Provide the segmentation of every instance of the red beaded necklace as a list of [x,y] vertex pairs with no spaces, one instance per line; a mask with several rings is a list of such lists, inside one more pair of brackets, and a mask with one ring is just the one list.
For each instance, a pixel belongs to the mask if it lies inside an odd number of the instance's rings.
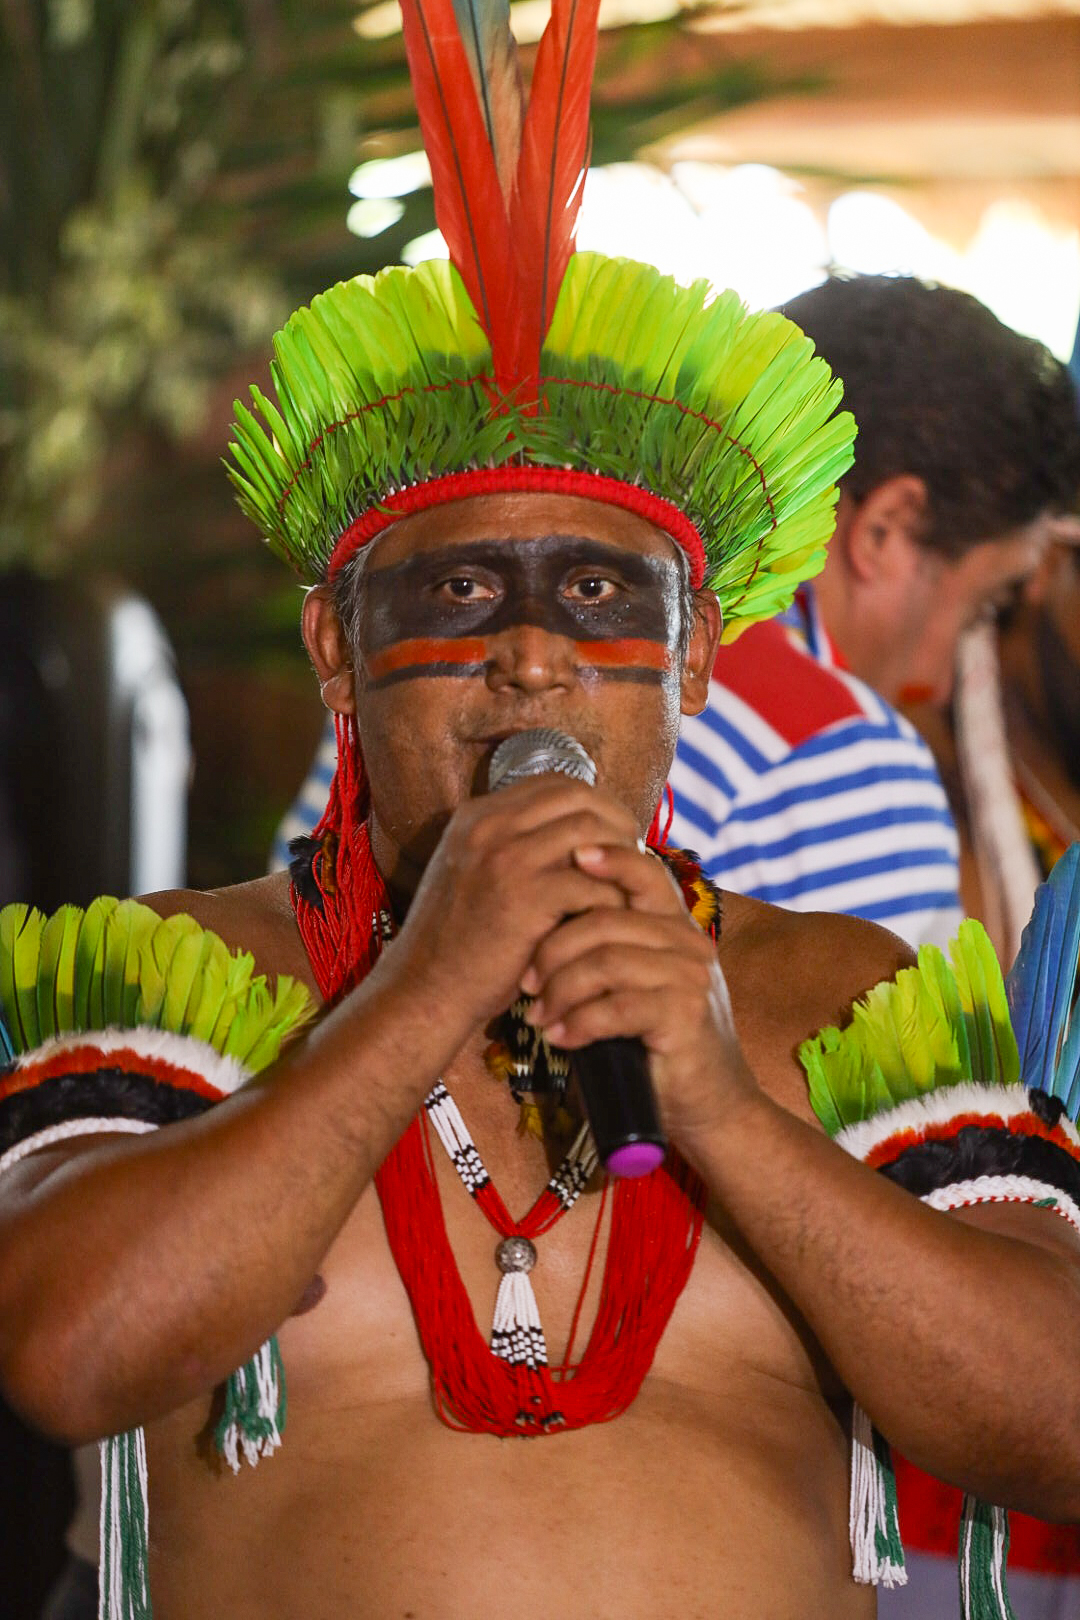
[[[563,1366],[551,1368],[527,1275],[537,1255],[535,1243],[574,1204],[595,1162],[582,1135],[530,1209],[516,1222],[484,1169],[455,1105],[439,1082],[386,1159],[375,1177],[388,1240],[411,1303],[432,1375],[436,1409],[447,1425],[472,1432],[532,1436],[613,1419],[634,1400],[692,1267],[702,1229],[705,1192],[697,1175],[674,1152],[651,1176],[614,1183],[609,1244],[596,1319],[581,1359],[571,1363],[573,1341],[594,1259],[608,1187],[604,1193]],[[338,724],[339,764],[325,817],[293,867],[292,899],[299,930],[326,1002],[334,1002],[368,973],[387,934],[388,899],[368,842],[363,768],[351,721]],[[501,1238],[495,1256],[503,1274],[491,1343],[480,1332],[448,1239],[431,1149],[429,1119],[445,1144],[466,1187]],[[705,927],[717,923],[698,867],[677,852],[665,852],[695,915],[706,908]]]

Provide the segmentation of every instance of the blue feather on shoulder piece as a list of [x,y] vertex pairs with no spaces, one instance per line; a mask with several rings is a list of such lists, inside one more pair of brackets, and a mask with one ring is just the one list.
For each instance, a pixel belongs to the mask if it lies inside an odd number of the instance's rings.
[[0,1016],[0,1063],[5,1064],[10,1063],[14,1057],[14,1047],[2,1018]]
[[1077,973],[1080,950],[1080,843],[1076,843],[1061,857],[1046,883],[1037,890],[1032,916],[1022,935],[1021,946],[1006,981],[1007,995],[1020,1055],[1023,1083],[1059,1098],[1072,1119],[1080,1118],[1080,1011],[1077,1007]]

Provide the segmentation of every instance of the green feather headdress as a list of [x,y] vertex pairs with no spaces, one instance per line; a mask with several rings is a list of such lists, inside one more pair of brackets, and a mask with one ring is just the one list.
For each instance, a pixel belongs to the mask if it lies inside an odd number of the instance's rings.
[[776,313],[749,315],[732,292],[712,298],[704,281],[684,289],[652,267],[572,250],[586,149],[597,0],[554,0],[524,113],[506,0],[454,0],[402,0],[405,42],[435,189],[436,214],[452,259],[341,282],[295,314],[274,341],[274,403],[253,387],[253,411],[237,401],[230,473],[243,505],[273,549],[311,583],[327,578],[350,549],[408,510],[485,489],[530,487],[529,475],[548,469],[552,487],[629,506],[668,530],[691,554],[693,575],[718,592],[728,635],[785,607],[799,583],[823,567],[839,478],[851,463],[852,418],[835,414],[842,390],[799,329]]

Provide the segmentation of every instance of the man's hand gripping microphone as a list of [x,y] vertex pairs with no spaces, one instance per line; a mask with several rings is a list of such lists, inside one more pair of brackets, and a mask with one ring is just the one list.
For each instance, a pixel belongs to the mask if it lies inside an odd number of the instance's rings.
[[[611,1174],[636,1177],[651,1172],[662,1162],[666,1151],[643,1043],[635,1038],[618,1037],[601,1040],[568,1054],[602,1163]],[[556,772],[593,786],[597,769],[587,752],[573,737],[554,729],[532,728],[507,738],[497,746],[489,765],[488,786],[492,792],[524,778]]]

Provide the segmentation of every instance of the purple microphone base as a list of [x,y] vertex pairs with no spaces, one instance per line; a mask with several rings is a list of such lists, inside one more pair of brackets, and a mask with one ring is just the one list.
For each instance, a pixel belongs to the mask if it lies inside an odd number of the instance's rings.
[[629,1143],[615,1150],[605,1161],[605,1168],[610,1174],[624,1178],[640,1177],[656,1170],[665,1159],[665,1149],[656,1143],[646,1142]]

